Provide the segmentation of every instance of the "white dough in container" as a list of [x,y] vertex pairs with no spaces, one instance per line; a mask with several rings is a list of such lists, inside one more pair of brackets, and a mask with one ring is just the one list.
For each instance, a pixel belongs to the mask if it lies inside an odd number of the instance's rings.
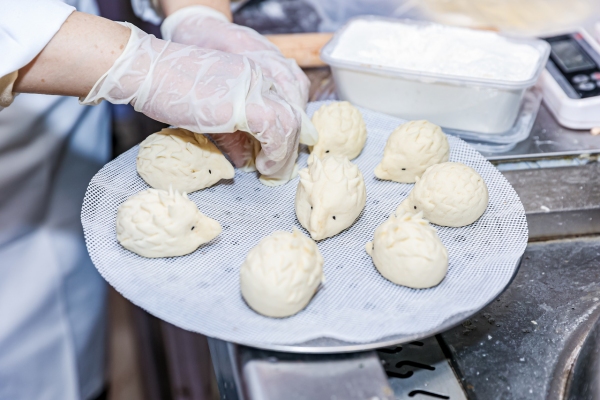
[[491,135],[506,132],[514,125],[526,90],[535,85],[546,63],[550,50],[548,43],[542,40],[508,38],[495,33],[445,26],[429,22],[368,16],[355,18],[347,23],[321,51],[321,58],[331,66],[339,98],[369,109],[408,120],[426,119],[442,127]]

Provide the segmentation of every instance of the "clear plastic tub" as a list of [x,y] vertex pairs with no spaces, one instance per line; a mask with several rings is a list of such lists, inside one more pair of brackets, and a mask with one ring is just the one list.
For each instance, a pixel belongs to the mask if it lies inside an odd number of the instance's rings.
[[539,55],[534,74],[524,81],[506,81],[491,79],[428,73],[406,69],[394,68],[349,61],[334,58],[332,54],[344,32],[354,21],[361,20],[373,21],[379,20],[401,24],[423,25],[434,25],[429,22],[409,20],[399,20],[368,16],[353,19],[337,32],[321,51],[321,59],[331,66],[339,98],[349,101],[356,105],[405,119],[426,119],[443,127],[457,130],[493,134],[503,133],[512,128],[519,112],[525,91],[535,84],[548,59],[550,48],[547,42],[541,40],[506,38],[510,42],[532,46],[538,51]]
[[442,127],[443,131],[449,134],[460,137],[480,152],[488,154],[494,154],[506,152],[511,150],[519,143],[527,139],[529,136],[538,113],[542,100],[542,95],[540,91],[533,87],[525,92],[524,99],[514,125],[506,132],[494,135],[450,129]]

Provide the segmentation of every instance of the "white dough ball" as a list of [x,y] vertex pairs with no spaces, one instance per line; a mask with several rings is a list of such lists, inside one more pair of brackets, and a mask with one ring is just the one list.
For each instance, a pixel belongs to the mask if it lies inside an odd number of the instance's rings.
[[373,241],[366,244],[366,250],[372,258],[374,264],[383,277],[396,284],[418,289],[436,286],[444,279],[448,269],[448,255],[445,247],[439,238],[434,228],[430,226],[426,220],[422,219],[422,212],[415,215],[407,213],[399,216],[394,215],[376,229]]
[[167,190],[171,187],[175,190],[190,193],[213,185],[222,179],[232,179],[235,174],[234,168],[217,147],[207,138],[203,135],[193,133],[183,129],[175,129],[169,128],[153,134],[144,140],[140,145],[137,158],[137,170],[140,176],[153,188]]
[[327,156],[322,160],[313,157],[308,167],[299,171],[300,179],[296,195],[295,206],[297,217],[301,225],[308,231],[314,240],[321,240],[335,235],[352,225],[359,216],[366,203],[366,190],[363,177],[358,167],[350,162],[347,157]]
[[367,132],[365,123],[359,110],[346,101],[324,105],[315,112],[312,118],[312,121],[318,133],[318,142],[310,149],[312,154],[318,158],[322,158],[327,155],[333,155],[346,156],[351,160],[357,157],[361,152],[365,144],[367,137]]
[[421,177],[425,170],[432,165],[449,161],[449,146],[447,138],[439,126],[425,120],[419,120],[405,123],[396,128],[387,140],[382,161],[375,169],[375,174],[378,179],[390,180],[402,183],[414,183],[417,177]]
[[117,238],[120,244],[127,249],[141,256],[151,258],[180,256],[193,252],[202,244],[210,241],[221,233],[220,223],[203,215],[185,193],[182,194],[173,190],[165,191],[154,189],[147,189],[127,199],[118,209],[116,224]]
[[324,261],[315,242],[301,233],[298,229],[294,228],[292,233],[279,231],[261,240],[258,245],[249,252],[240,270],[240,284],[242,296],[250,307],[260,314],[271,317],[285,317],[295,314],[305,308],[317,290],[318,286],[324,281],[323,268]]
[[398,206],[397,213],[409,212],[414,213],[423,212],[424,218],[433,223],[441,226],[458,227],[469,225],[479,219],[486,210],[489,198],[487,186],[481,176],[473,169],[461,163],[453,162],[446,162],[429,167],[417,182],[407,198]]

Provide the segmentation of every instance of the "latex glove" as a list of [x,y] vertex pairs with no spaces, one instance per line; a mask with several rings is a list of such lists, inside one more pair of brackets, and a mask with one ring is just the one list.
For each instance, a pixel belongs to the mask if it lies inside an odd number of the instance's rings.
[[260,143],[249,134],[242,131],[238,131],[230,134],[216,134],[210,135],[212,139],[221,150],[227,154],[235,167],[245,172],[255,171],[255,159],[260,151]]
[[[310,146],[316,144],[318,137],[316,130],[304,112],[308,99],[308,94],[310,82],[294,60],[285,58],[278,48],[264,37],[254,30],[231,23],[225,15],[211,8],[203,6],[190,6],[181,9],[166,18],[161,27],[162,34],[165,39],[180,43],[196,45],[205,48],[210,48],[246,56],[260,66],[265,76],[274,80],[279,88],[278,92],[291,104],[296,105],[301,112],[304,127],[301,132],[300,142]],[[247,166],[253,164],[252,144],[247,136],[238,134],[236,138],[218,138],[216,134],[212,136],[222,150],[229,155],[236,166],[242,165]]]
[[136,110],[162,122],[200,133],[229,133],[241,130],[249,133],[260,142],[261,149],[256,158],[256,168],[265,176],[292,177],[293,170],[289,160],[297,156],[297,145],[302,125],[302,114],[285,101],[271,80],[264,78],[260,67],[246,57],[238,55],[160,40],[130,24],[123,23],[132,30],[132,35],[123,53],[109,70],[100,78],[86,98],[81,100],[81,104],[97,104],[103,100],[116,104],[132,104]]
[[209,48],[246,56],[261,67],[265,76],[273,79],[281,88],[282,94],[287,101],[298,106],[304,110],[307,105],[310,82],[306,76],[293,59],[285,58],[278,48],[264,37],[252,29],[231,23],[224,14],[205,6],[191,6],[180,9],[166,18],[161,26],[161,32],[165,40],[171,40],[178,43],[194,45],[204,48]]
[[[245,172],[249,172],[256,171],[255,159],[260,150],[260,143],[246,132],[238,131],[231,134],[214,134],[210,136],[220,148],[229,150],[228,155],[235,167]],[[283,184],[296,177],[298,173],[298,168],[295,162],[298,154],[298,142],[296,142],[295,149],[293,154],[282,168],[278,172],[268,176],[262,174],[259,179],[262,183],[268,186],[277,186]]]

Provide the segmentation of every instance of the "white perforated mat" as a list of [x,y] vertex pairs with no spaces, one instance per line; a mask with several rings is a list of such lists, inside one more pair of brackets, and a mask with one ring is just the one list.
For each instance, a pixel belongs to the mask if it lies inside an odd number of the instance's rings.
[[[129,300],[158,317],[182,328],[225,340],[261,347],[296,344],[319,338],[332,338],[348,342],[365,343],[391,336],[413,338],[430,335],[450,321],[455,323],[480,309],[496,297],[511,280],[526,246],[528,234],[524,209],[515,191],[495,167],[460,139],[450,136],[451,160],[465,163],[479,172],[489,187],[490,203],[483,217],[472,225],[461,228],[437,227],[439,236],[448,249],[450,263],[448,275],[440,285],[431,289],[417,290],[395,285],[380,276],[363,248],[376,229],[408,194],[413,185],[377,180],[372,172],[380,160],[388,135],[402,120],[362,109],[369,136],[363,153],[354,161],[363,173],[367,189],[367,205],[357,222],[341,234],[317,243],[325,261],[324,270],[326,281],[307,308],[295,316],[283,319],[271,319],[255,313],[244,303],[239,290],[239,269],[248,251],[264,237],[277,230],[290,230],[294,225],[304,231],[295,218],[294,200],[298,179],[280,187],[270,188],[259,183],[256,174],[237,172],[235,178],[190,195],[201,211],[222,224],[224,233],[188,256],[162,259],[146,259],[122,248],[116,240],[115,223],[118,206],[130,196],[149,187],[136,173],[137,146],[106,165],[90,182],[82,208],[82,219],[88,250],[95,265],[105,279]],[[303,151],[299,159],[300,168],[306,166],[307,152]],[[309,104],[309,115],[324,103]]]

